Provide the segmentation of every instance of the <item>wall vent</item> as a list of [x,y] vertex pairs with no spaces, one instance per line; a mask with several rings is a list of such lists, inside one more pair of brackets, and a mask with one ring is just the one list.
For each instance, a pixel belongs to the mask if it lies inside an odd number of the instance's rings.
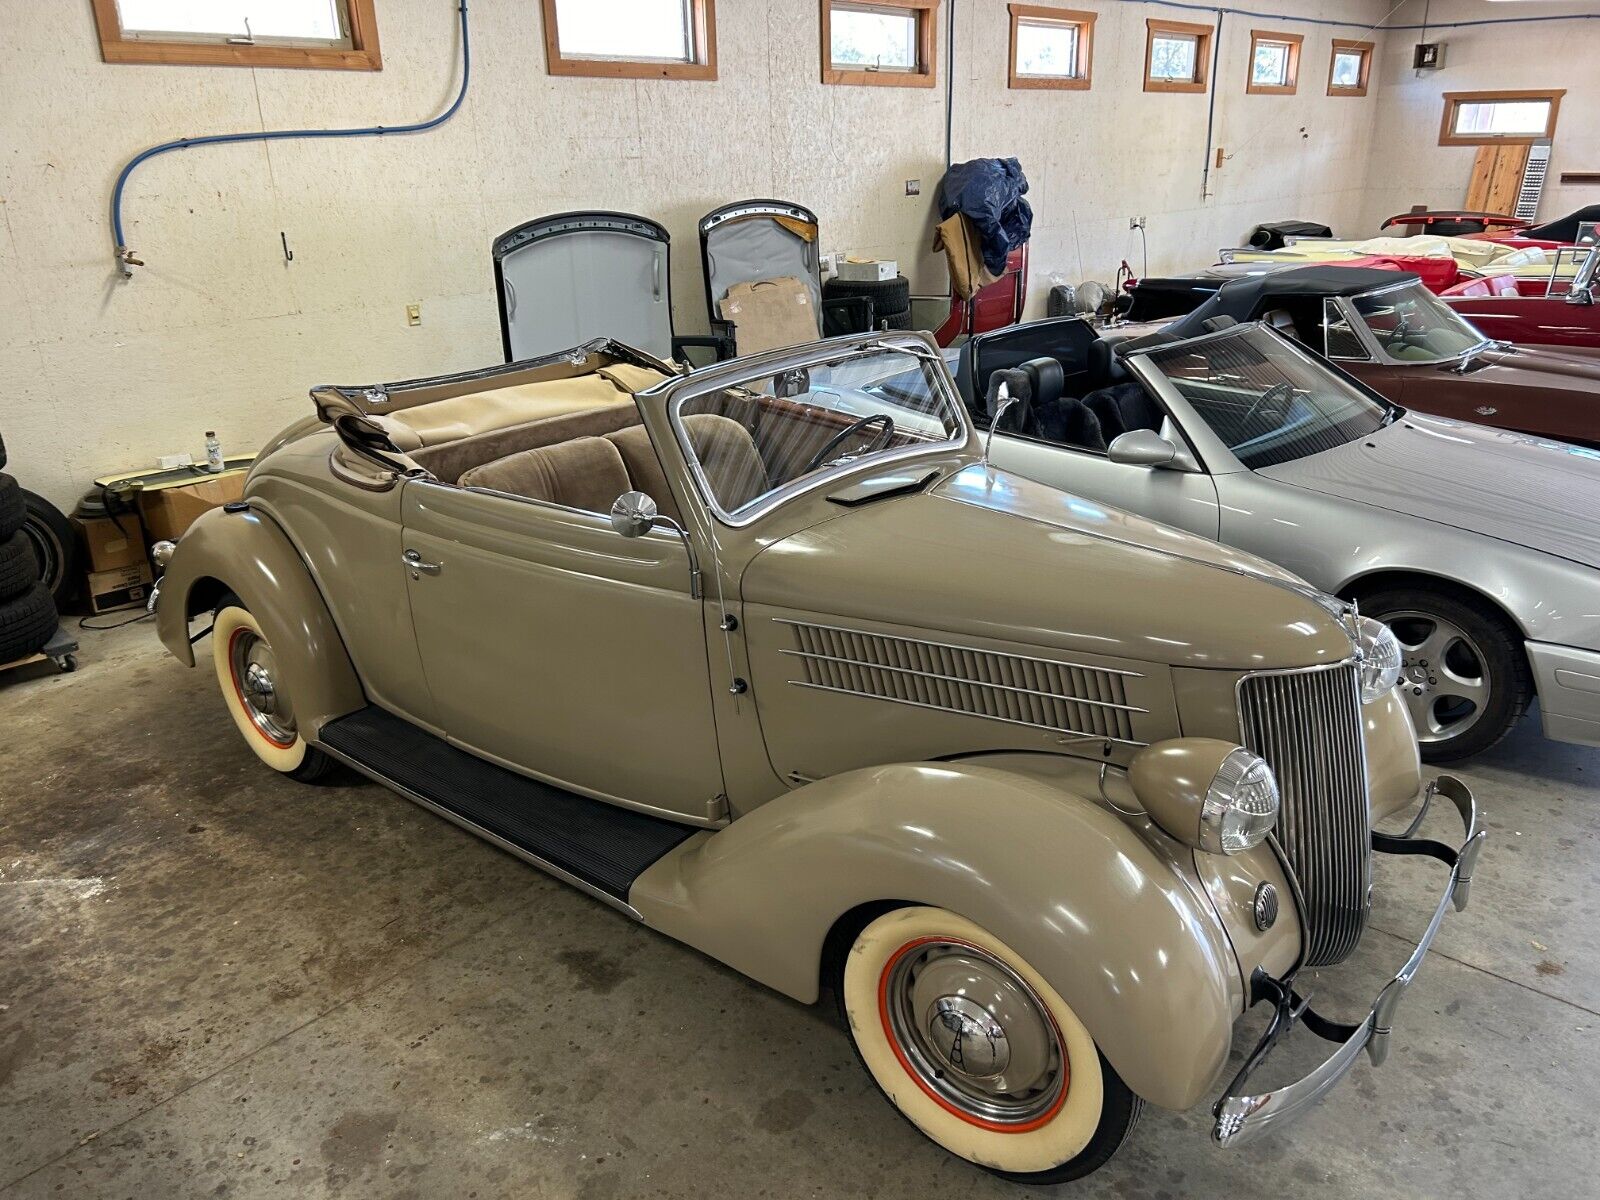
[[1551,143],[1547,140],[1531,144],[1513,214],[1521,220],[1533,221],[1536,217],[1543,186],[1545,182],[1550,158]]

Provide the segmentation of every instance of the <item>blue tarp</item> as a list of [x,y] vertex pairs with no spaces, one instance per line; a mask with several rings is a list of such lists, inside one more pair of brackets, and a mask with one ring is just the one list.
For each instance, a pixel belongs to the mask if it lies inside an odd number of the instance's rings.
[[1032,210],[1024,195],[1029,187],[1017,158],[984,158],[952,165],[941,181],[939,199],[941,220],[959,212],[965,214],[978,230],[985,267],[996,277],[1004,273],[1007,254],[1028,240],[1031,230]]

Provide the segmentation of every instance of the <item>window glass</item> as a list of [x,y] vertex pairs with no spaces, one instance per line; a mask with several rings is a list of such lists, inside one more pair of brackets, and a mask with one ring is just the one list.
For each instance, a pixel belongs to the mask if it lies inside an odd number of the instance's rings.
[[1371,358],[1336,299],[1329,298],[1324,301],[1325,356],[1331,359],[1366,360]]
[[965,425],[946,384],[947,377],[934,365],[904,350],[886,349],[852,353],[840,359],[771,375],[751,377],[712,392],[683,397],[675,409],[679,431],[700,476],[723,512],[735,518],[779,491],[830,470],[916,447],[932,447],[965,437]]
[[1364,54],[1358,51],[1339,50],[1334,53],[1332,68],[1332,84],[1336,87],[1356,88],[1360,86]]
[[1222,335],[1150,352],[1146,357],[1153,370],[1166,377],[1194,411],[1248,468],[1255,469],[1306,457],[1367,435],[1384,425],[1392,411],[1346,383],[1284,341],[1255,326],[1241,326]]
[[1521,100],[1517,101],[1461,101],[1455,108],[1452,132],[1458,135],[1477,134],[1492,136],[1544,136],[1549,121],[1551,102],[1547,100]]
[[834,67],[908,71],[917,70],[917,12],[913,10],[851,5],[833,5],[830,10],[830,53]]
[[1450,306],[1436,297],[1420,283],[1355,297],[1353,306],[1389,358],[1402,361],[1436,362],[1452,359],[1483,343],[1485,339]]
[[1193,81],[1197,79],[1197,69],[1199,40],[1197,36],[1158,33],[1152,36],[1150,58],[1150,79],[1171,81]]
[[1260,41],[1255,44],[1255,52],[1252,64],[1252,83],[1264,86],[1289,86],[1290,46],[1283,42]]
[[118,0],[118,14],[124,36],[130,39],[188,37],[222,40],[252,38],[289,39],[335,43],[345,39],[340,0]]
[[1017,23],[1015,71],[1020,75],[1065,78],[1078,78],[1080,28],[1077,24],[1020,19]]
[[558,47],[563,57],[640,61],[691,62],[695,60],[692,23],[688,0],[556,0]]

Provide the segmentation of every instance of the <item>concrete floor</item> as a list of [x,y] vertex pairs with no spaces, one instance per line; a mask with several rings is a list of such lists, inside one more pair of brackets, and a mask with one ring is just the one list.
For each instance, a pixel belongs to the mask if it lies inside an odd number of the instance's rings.
[[[947,1156],[900,1121],[865,1078],[828,1010],[802,1008],[629,921],[372,784],[305,788],[259,767],[229,723],[209,672],[177,667],[144,625],[86,634],[79,674],[0,684],[0,1197],[334,1196],[347,1197],[1017,1197],[1042,1193],[1004,1184]],[[1544,742],[1531,722],[1463,772],[1487,808],[1492,832],[1467,913],[1453,914],[1400,1014],[1393,1055],[1380,1071],[1364,1065],[1316,1112],[1276,1141],[1225,1153],[1209,1144],[1207,1111],[1150,1113],[1120,1157],[1099,1174],[1058,1194],[1138,1200],[1219,1195],[1593,1197],[1600,1168],[1600,888],[1600,754]],[[1357,959],[1315,984],[1328,1010],[1356,1015],[1406,954],[1444,875],[1432,863],[1381,864],[1374,928]]]

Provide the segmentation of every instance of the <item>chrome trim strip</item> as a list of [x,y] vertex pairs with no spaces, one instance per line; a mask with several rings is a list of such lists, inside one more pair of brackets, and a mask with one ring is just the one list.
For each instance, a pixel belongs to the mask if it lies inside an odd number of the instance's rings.
[[[971,645],[936,641],[925,638],[917,638],[857,628],[845,627],[795,619],[774,617],[772,622],[803,628],[817,629],[866,637],[874,637],[916,645],[923,645],[987,655],[1027,663],[1041,663],[1080,670],[1100,672],[1134,678],[1145,678],[1142,672],[1012,653]],[[873,666],[878,664],[858,663],[854,665]]]
[[[1043,730],[1048,732],[1067,735],[1089,741],[1103,741],[1138,747],[1148,746],[1147,742],[1122,738],[1107,734],[1097,734],[1059,726],[1044,725],[962,709],[952,708],[888,696],[790,679],[786,681],[790,685],[884,702],[912,706],[956,716],[987,720]],[[1067,703],[1075,702],[1069,697],[1056,697]]]
[[1461,912],[1468,900],[1472,873],[1486,838],[1471,791],[1451,775],[1438,777],[1436,791],[1453,802],[1462,819],[1467,838],[1456,852],[1449,882],[1419,942],[1402,967],[1380,991],[1364,1020],[1330,1057],[1296,1082],[1260,1094],[1226,1096],[1217,1106],[1212,1139],[1226,1147],[1249,1144],[1300,1115],[1315,1104],[1352,1069],[1364,1049],[1375,1067],[1387,1059],[1394,1012],[1402,996],[1415,978],[1451,906]]
[[[966,686],[1007,691],[1063,702],[1137,713],[1149,713],[1147,708],[1079,697],[1059,692],[1053,692],[925,671],[856,659],[801,650],[779,649],[780,654],[833,663],[856,668],[891,672]],[[974,652],[988,654],[987,650]],[[1049,660],[1022,660],[1044,662]],[[1081,668],[1092,671],[1097,668]]]
[[396,782],[379,771],[323,743],[317,742],[318,749],[394,792],[537,868],[643,923],[642,915],[628,903],[559,868],[535,854],[495,834],[465,817],[428,799]]

